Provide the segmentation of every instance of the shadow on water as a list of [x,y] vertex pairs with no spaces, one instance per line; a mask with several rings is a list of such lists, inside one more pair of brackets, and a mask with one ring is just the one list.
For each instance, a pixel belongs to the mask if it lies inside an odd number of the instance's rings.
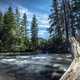
[[7,56],[3,58],[0,59],[0,72],[4,73],[8,73],[6,74],[10,76],[13,74],[15,75],[13,76],[17,79],[15,80],[59,80],[59,79],[65,71],[66,71],[70,64],[72,60],[71,59],[71,55],[67,54],[63,55],[62,53],[62,55],[58,54],[38,54],[34,55],[20,56],[15,56],[13,57]]

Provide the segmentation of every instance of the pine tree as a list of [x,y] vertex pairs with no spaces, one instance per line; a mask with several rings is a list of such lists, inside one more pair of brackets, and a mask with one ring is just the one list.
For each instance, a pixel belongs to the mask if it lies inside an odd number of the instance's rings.
[[75,32],[76,30],[80,36],[80,0],[72,0],[73,4],[72,8],[73,12],[72,10],[73,14],[73,18],[74,22],[73,27],[75,28]]
[[25,31],[26,24],[26,22],[27,24],[26,19],[23,18],[25,17],[26,18],[27,17],[23,15],[23,17],[21,17],[20,13],[17,7],[16,9],[16,26],[17,24],[16,31],[16,38],[17,36],[16,41],[16,50],[19,51],[24,51],[26,48],[25,39],[26,37],[25,32],[26,30]]
[[26,39],[28,34],[27,32],[28,30],[27,27],[28,23],[27,20],[27,16],[25,12],[23,15],[23,25],[25,30],[25,34],[24,35]]
[[16,21],[17,27],[20,26],[20,13],[18,9],[19,8],[16,8],[16,12],[15,17],[16,15]]
[[61,40],[62,40],[63,36],[63,28],[64,30],[63,21],[63,17],[62,12],[61,1],[55,0],[53,0],[52,4],[51,15],[49,17],[50,22],[50,26],[49,31],[51,35],[53,38],[57,38]]
[[3,40],[4,46],[6,50],[11,51],[11,50],[14,51],[15,47],[15,43],[16,37],[15,39],[16,31],[16,23],[14,14],[11,7],[9,7],[7,12],[5,13],[4,18],[4,31]]
[[74,5],[72,0],[68,3],[70,3],[70,17],[69,17],[71,20],[71,25],[70,23],[71,29],[71,36],[74,36],[75,38],[76,32],[76,27],[74,25],[74,20],[75,22],[74,17],[73,7]]
[[21,46],[21,25],[20,27],[21,23],[20,13],[18,9],[19,8],[16,8],[16,12],[15,16],[16,22],[16,51],[19,51]]
[[29,48],[29,44],[28,31],[28,25],[27,16],[25,12],[23,15],[23,19],[22,23],[23,21],[24,31],[24,39],[25,37],[24,45],[25,43],[27,50]]
[[20,27],[19,32],[20,30],[20,35],[21,39],[20,37],[21,41],[22,47],[25,51],[28,45],[27,44],[28,39],[27,34],[27,18],[26,13],[24,13],[22,19],[21,17]]
[[52,2],[53,6],[52,4],[51,14],[49,18],[50,20],[50,25],[51,25],[49,29],[50,30],[50,34],[51,34],[53,38],[52,37],[54,45],[56,41],[56,44],[59,44],[60,42],[60,47],[62,45],[61,42],[62,44],[64,40],[66,42],[66,46],[65,46],[67,51],[68,49],[67,48],[69,47],[68,43],[69,45],[69,38],[71,35],[71,19],[70,14],[71,16],[70,12],[71,13],[70,5],[70,1],[68,0],[53,0],[53,4]]
[[36,16],[34,15],[32,19],[31,30],[31,37],[32,47],[33,49],[37,48],[38,44],[38,26]]

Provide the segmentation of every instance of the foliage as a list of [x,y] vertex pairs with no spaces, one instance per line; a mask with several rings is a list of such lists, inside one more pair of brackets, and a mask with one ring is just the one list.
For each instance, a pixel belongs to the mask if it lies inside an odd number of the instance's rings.
[[7,12],[5,13],[4,17],[4,21],[3,34],[2,42],[5,49],[5,50],[9,50],[10,51],[14,49],[15,43],[16,37],[15,39],[16,31],[15,33],[16,25],[16,24],[13,12],[11,7],[9,7]]
[[72,36],[76,37],[76,34],[79,34],[80,36],[80,0],[52,0],[52,4],[51,13],[49,16],[49,18],[50,28],[48,29],[50,34],[50,37],[48,41],[43,39],[39,39],[38,32],[38,25],[37,20],[35,15],[33,16],[31,24],[31,39],[29,39],[28,32],[28,25],[27,16],[25,12],[22,16],[20,13],[18,9],[17,7],[16,9],[16,13],[10,6],[6,12],[4,12],[4,16],[2,12],[0,12],[0,51],[22,51],[33,50],[31,51],[38,50],[43,50],[47,49],[46,50],[51,48],[52,50],[53,48],[56,49],[58,51],[62,50],[65,46],[65,48],[68,47],[69,47],[68,44],[69,38]]
[[72,7],[73,17],[74,22],[73,25],[75,29],[79,32],[80,30],[80,0],[71,0],[74,2]]
[[11,7],[9,7],[7,12],[6,13],[5,12],[3,16],[1,11],[0,14],[0,36],[1,34],[0,39],[0,51],[25,51],[28,47],[27,43],[29,43],[28,36],[27,37],[25,36],[29,34],[25,32],[27,28],[26,29],[27,25],[25,24],[27,24],[26,20],[27,20],[26,16],[27,17],[25,13],[21,19],[21,17],[19,12],[17,8],[16,10],[16,14],[14,13]]
[[[79,35],[80,23],[80,0],[53,0],[52,4],[51,15],[49,17],[50,22],[50,26],[49,31],[51,35],[50,34],[50,39],[53,39],[51,41],[57,45],[57,43],[61,43],[65,41],[67,43],[65,48],[68,47],[69,47],[69,42],[68,42],[70,37],[72,36],[76,37],[76,33],[77,31]],[[56,39],[56,43],[55,41]]]
[[64,30],[63,21],[64,23],[63,18],[62,7],[61,6],[59,7],[57,6],[62,4],[59,4],[58,0],[53,0],[52,5],[51,13],[49,17],[50,22],[50,26],[49,31],[51,35],[50,34],[51,39],[52,37],[55,38],[53,37],[58,38],[60,38],[62,41],[64,34]]
[[38,42],[38,26],[36,16],[34,15],[32,19],[31,28],[31,38],[32,48],[35,49],[37,48]]

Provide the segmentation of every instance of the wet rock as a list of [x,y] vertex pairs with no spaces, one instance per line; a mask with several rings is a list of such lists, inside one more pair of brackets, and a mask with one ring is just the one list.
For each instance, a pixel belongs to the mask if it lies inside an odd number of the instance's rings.
[[14,74],[13,75],[9,75],[5,73],[0,73],[0,80],[16,80],[16,78]]

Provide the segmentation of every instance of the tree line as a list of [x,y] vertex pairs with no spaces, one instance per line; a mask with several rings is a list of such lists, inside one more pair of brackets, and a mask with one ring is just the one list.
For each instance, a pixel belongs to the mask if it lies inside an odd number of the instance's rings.
[[11,6],[10,6],[7,11],[3,13],[0,11],[0,51],[24,51],[28,50],[32,49],[30,50],[35,50],[37,48],[38,42],[38,26],[36,17],[34,14],[33,16],[31,24],[31,38],[29,38],[29,35],[28,30],[29,32],[28,27],[28,21],[26,13],[24,13],[22,17],[22,14],[21,16],[19,11],[17,7],[15,11],[13,11],[13,10]]
[[41,38],[39,40],[38,31],[38,25],[37,20],[35,15],[34,14],[32,19],[31,26],[31,38],[29,38],[28,27],[28,21],[26,13],[25,12],[21,18],[21,16],[19,11],[18,8],[14,11],[13,10],[10,6],[7,11],[3,13],[1,11],[0,14],[0,51],[25,51],[30,50],[30,51],[32,50],[33,51],[42,49],[41,50],[51,51],[60,52],[60,51],[64,53],[65,50],[65,52],[69,51],[70,44],[69,43],[69,38],[73,36],[76,37],[78,35],[80,35],[79,33],[80,29],[80,0],[52,0],[52,4],[51,13],[49,16],[49,22],[50,26],[48,30],[50,34],[50,36],[48,40],[45,40]]

